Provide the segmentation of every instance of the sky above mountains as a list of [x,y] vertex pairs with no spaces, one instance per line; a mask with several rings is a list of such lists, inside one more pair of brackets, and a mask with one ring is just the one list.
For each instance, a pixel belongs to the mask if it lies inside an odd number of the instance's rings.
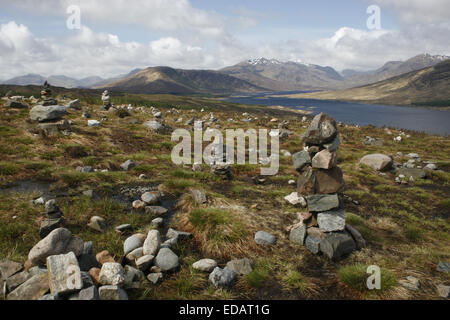
[[[357,0],[335,1],[268,0],[224,1],[198,0],[111,0],[107,1],[75,0],[14,0],[0,0],[1,9],[0,16],[0,78],[5,79],[29,73],[38,73],[46,76],[60,74],[79,78],[94,75],[108,77],[127,72],[134,68],[163,65],[179,68],[200,69],[217,69],[235,64],[247,59],[262,57],[299,61],[333,67],[338,70],[348,69],[365,70],[378,68],[389,60],[405,60],[422,52],[450,55],[450,0]],[[371,4],[380,7],[381,30],[368,30],[366,22],[370,15],[366,11]],[[81,29],[70,29],[65,25],[69,16],[67,8],[72,5],[80,7]]]

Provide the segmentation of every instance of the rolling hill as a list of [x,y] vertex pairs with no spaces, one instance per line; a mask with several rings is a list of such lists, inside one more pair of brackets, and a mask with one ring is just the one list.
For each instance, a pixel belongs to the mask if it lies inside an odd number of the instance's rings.
[[406,105],[450,106],[450,59],[433,66],[394,77],[375,83],[355,88],[335,91],[309,93],[303,94],[289,95],[286,97],[297,98],[309,98],[325,100],[333,100],[352,101],[381,104]]
[[189,70],[175,69],[168,67],[150,67],[134,74],[124,79],[107,84],[96,88],[106,88],[114,91],[118,91],[134,93],[145,93],[149,94],[154,93],[186,94],[203,93],[219,94],[228,93],[256,92],[267,91],[267,89],[250,83],[232,76],[215,71],[201,70]]

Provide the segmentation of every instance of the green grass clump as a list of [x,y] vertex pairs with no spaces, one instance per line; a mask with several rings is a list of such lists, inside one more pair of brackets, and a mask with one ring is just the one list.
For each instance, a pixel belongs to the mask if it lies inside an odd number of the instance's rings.
[[300,272],[293,270],[288,270],[281,278],[281,280],[287,287],[299,290],[300,292],[304,292],[304,291],[306,287],[306,283],[303,276]]
[[[371,275],[367,273],[367,269],[368,265],[358,264],[353,265],[349,265],[341,267],[338,271],[338,276],[340,280],[352,288],[360,292],[372,291],[367,288],[367,278]],[[381,268],[381,288],[376,292],[386,291],[396,286],[397,282],[395,275],[391,272],[385,269]]]
[[1,176],[14,175],[18,173],[19,171],[19,166],[15,165],[17,164],[9,163],[0,163],[0,174]]

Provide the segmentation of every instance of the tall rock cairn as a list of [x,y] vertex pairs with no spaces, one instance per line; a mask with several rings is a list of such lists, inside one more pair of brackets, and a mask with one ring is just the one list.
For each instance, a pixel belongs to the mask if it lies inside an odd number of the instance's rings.
[[101,97],[103,104],[103,108],[104,110],[108,110],[110,109],[112,105],[111,106],[111,101],[110,97],[109,92],[110,91],[106,90],[102,93],[102,97]]
[[295,168],[299,173],[297,186],[299,195],[305,196],[308,207],[309,213],[303,213],[299,215],[300,222],[293,226],[290,231],[290,240],[306,246],[308,250],[315,254],[322,253],[331,259],[338,259],[350,253],[354,250],[365,246],[364,240],[358,232],[346,223],[346,219],[341,197],[344,187],[343,173],[337,165],[337,150],[340,144],[336,122],[333,118],[321,112],[314,118],[302,137],[304,149],[293,155],[293,163]]

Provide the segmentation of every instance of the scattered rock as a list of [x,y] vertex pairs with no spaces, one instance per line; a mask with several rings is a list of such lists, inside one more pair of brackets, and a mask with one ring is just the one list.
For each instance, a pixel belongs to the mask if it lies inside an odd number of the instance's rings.
[[143,201],[148,205],[153,205],[159,203],[161,198],[161,193],[158,191],[153,191],[149,192],[144,192],[146,193],[142,194],[141,199]]
[[417,168],[400,168],[397,172],[397,174],[405,176],[406,179],[410,179],[411,177],[414,179],[424,179],[428,177],[428,174],[426,170]]
[[101,126],[101,123],[97,120],[87,120],[89,121],[87,123],[89,127],[96,127]]
[[450,286],[448,286],[440,284],[440,285],[437,286],[437,292],[440,297],[445,298],[449,298],[450,296]]
[[89,227],[94,230],[102,233],[106,231],[107,227],[105,219],[98,216],[95,216],[91,217],[89,224],[88,222],[88,227]]
[[192,265],[194,269],[206,272],[211,272],[216,266],[217,268],[217,263],[215,260],[211,259],[202,259],[196,262]]
[[196,202],[198,204],[203,204],[207,202],[206,194],[202,191],[198,190],[199,189],[190,188],[189,191],[195,203]]
[[115,285],[106,285],[99,288],[99,294],[100,300],[128,300],[128,296],[126,292],[126,291]]
[[216,267],[213,271],[209,276],[209,281],[217,288],[227,288],[231,287],[234,283],[236,279],[236,275],[234,271],[229,269],[226,267],[223,269]]
[[448,262],[439,262],[436,269],[439,272],[450,272],[450,263]]
[[156,255],[160,247],[161,243],[161,239],[160,232],[157,230],[150,230],[148,233],[147,237],[144,242],[143,247],[143,254],[146,255]]
[[125,275],[124,270],[121,264],[113,262],[107,262],[102,265],[102,267],[99,276],[99,281],[100,283],[105,285],[120,286],[124,283],[125,279]]
[[163,271],[171,271],[177,269],[179,266],[179,261],[178,256],[174,253],[168,248],[161,248],[156,256],[154,264],[158,267]]
[[136,163],[132,160],[128,160],[126,161],[120,165],[120,168],[124,171],[128,171],[135,167],[136,165]]
[[45,121],[56,120],[60,120],[63,116],[67,114],[66,107],[58,105],[49,106],[35,105],[30,111],[30,119],[34,121],[44,122]]
[[260,245],[272,245],[276,243],[276,237],[264,231],[257,231],[254,237],[255,242]]
[[393,161],[391,157],[381,154],[371,154],[364,156],[360,161],[360,163],[368,166],[378,171],[384,171],[389,169],[392,167]]
[[91,300],[99,300],[100,298],[98,290],[96,286],[90,286],[90,287],[83,289],[79,292],[78,296],[78,300],[84,300],[82,301]]
[[143,246],[143,242],[142,237],[135,235],[133,235],[129,237],[124,241],[123,249],[124,247],[124,254],[126,255],[134,250]]
[[151,283],[156,284],[161,280],[162,280],[163,276],[163,274],[161,273],[152,273],[148,274],[147,278]]
[[19,263],[9,260],[5,259],[0,261],[0,279],[6,280],[8,278],[17,273],[23,269],[23,265]]
[[407,276],[406,280],[400,280],[399,283],[404,287],[410,290],[417,291],[418,291],[420,287],[420,283],[418,279],[412,276]]
[[356,244],[356,246],[358,250],[362,249],[366,247],[366,242],[364,238],[362,236],[359,231],[358,231],[350,225],[348,224],[346,224],[345,229],[352,237]]
[[103,264],[111,262],[112,263],[116,261],[112,257],[107,250],[105,250],[98,253],[97,252],[96,258],[97,262],[102,266]]
[[246,258],[242,258],[244,259],[233,260],[229,261],[226,265],[226,269],[227,268],[233,271],[238,275],[246,275],[252,272],[254,265],[254,264],[253,260]]
[[292,192],[291,194],[283,198],[291,204],[294,205],[299,205],[302,207],[306,207],[306,201],[303,197],[299,196],[297,192]]

